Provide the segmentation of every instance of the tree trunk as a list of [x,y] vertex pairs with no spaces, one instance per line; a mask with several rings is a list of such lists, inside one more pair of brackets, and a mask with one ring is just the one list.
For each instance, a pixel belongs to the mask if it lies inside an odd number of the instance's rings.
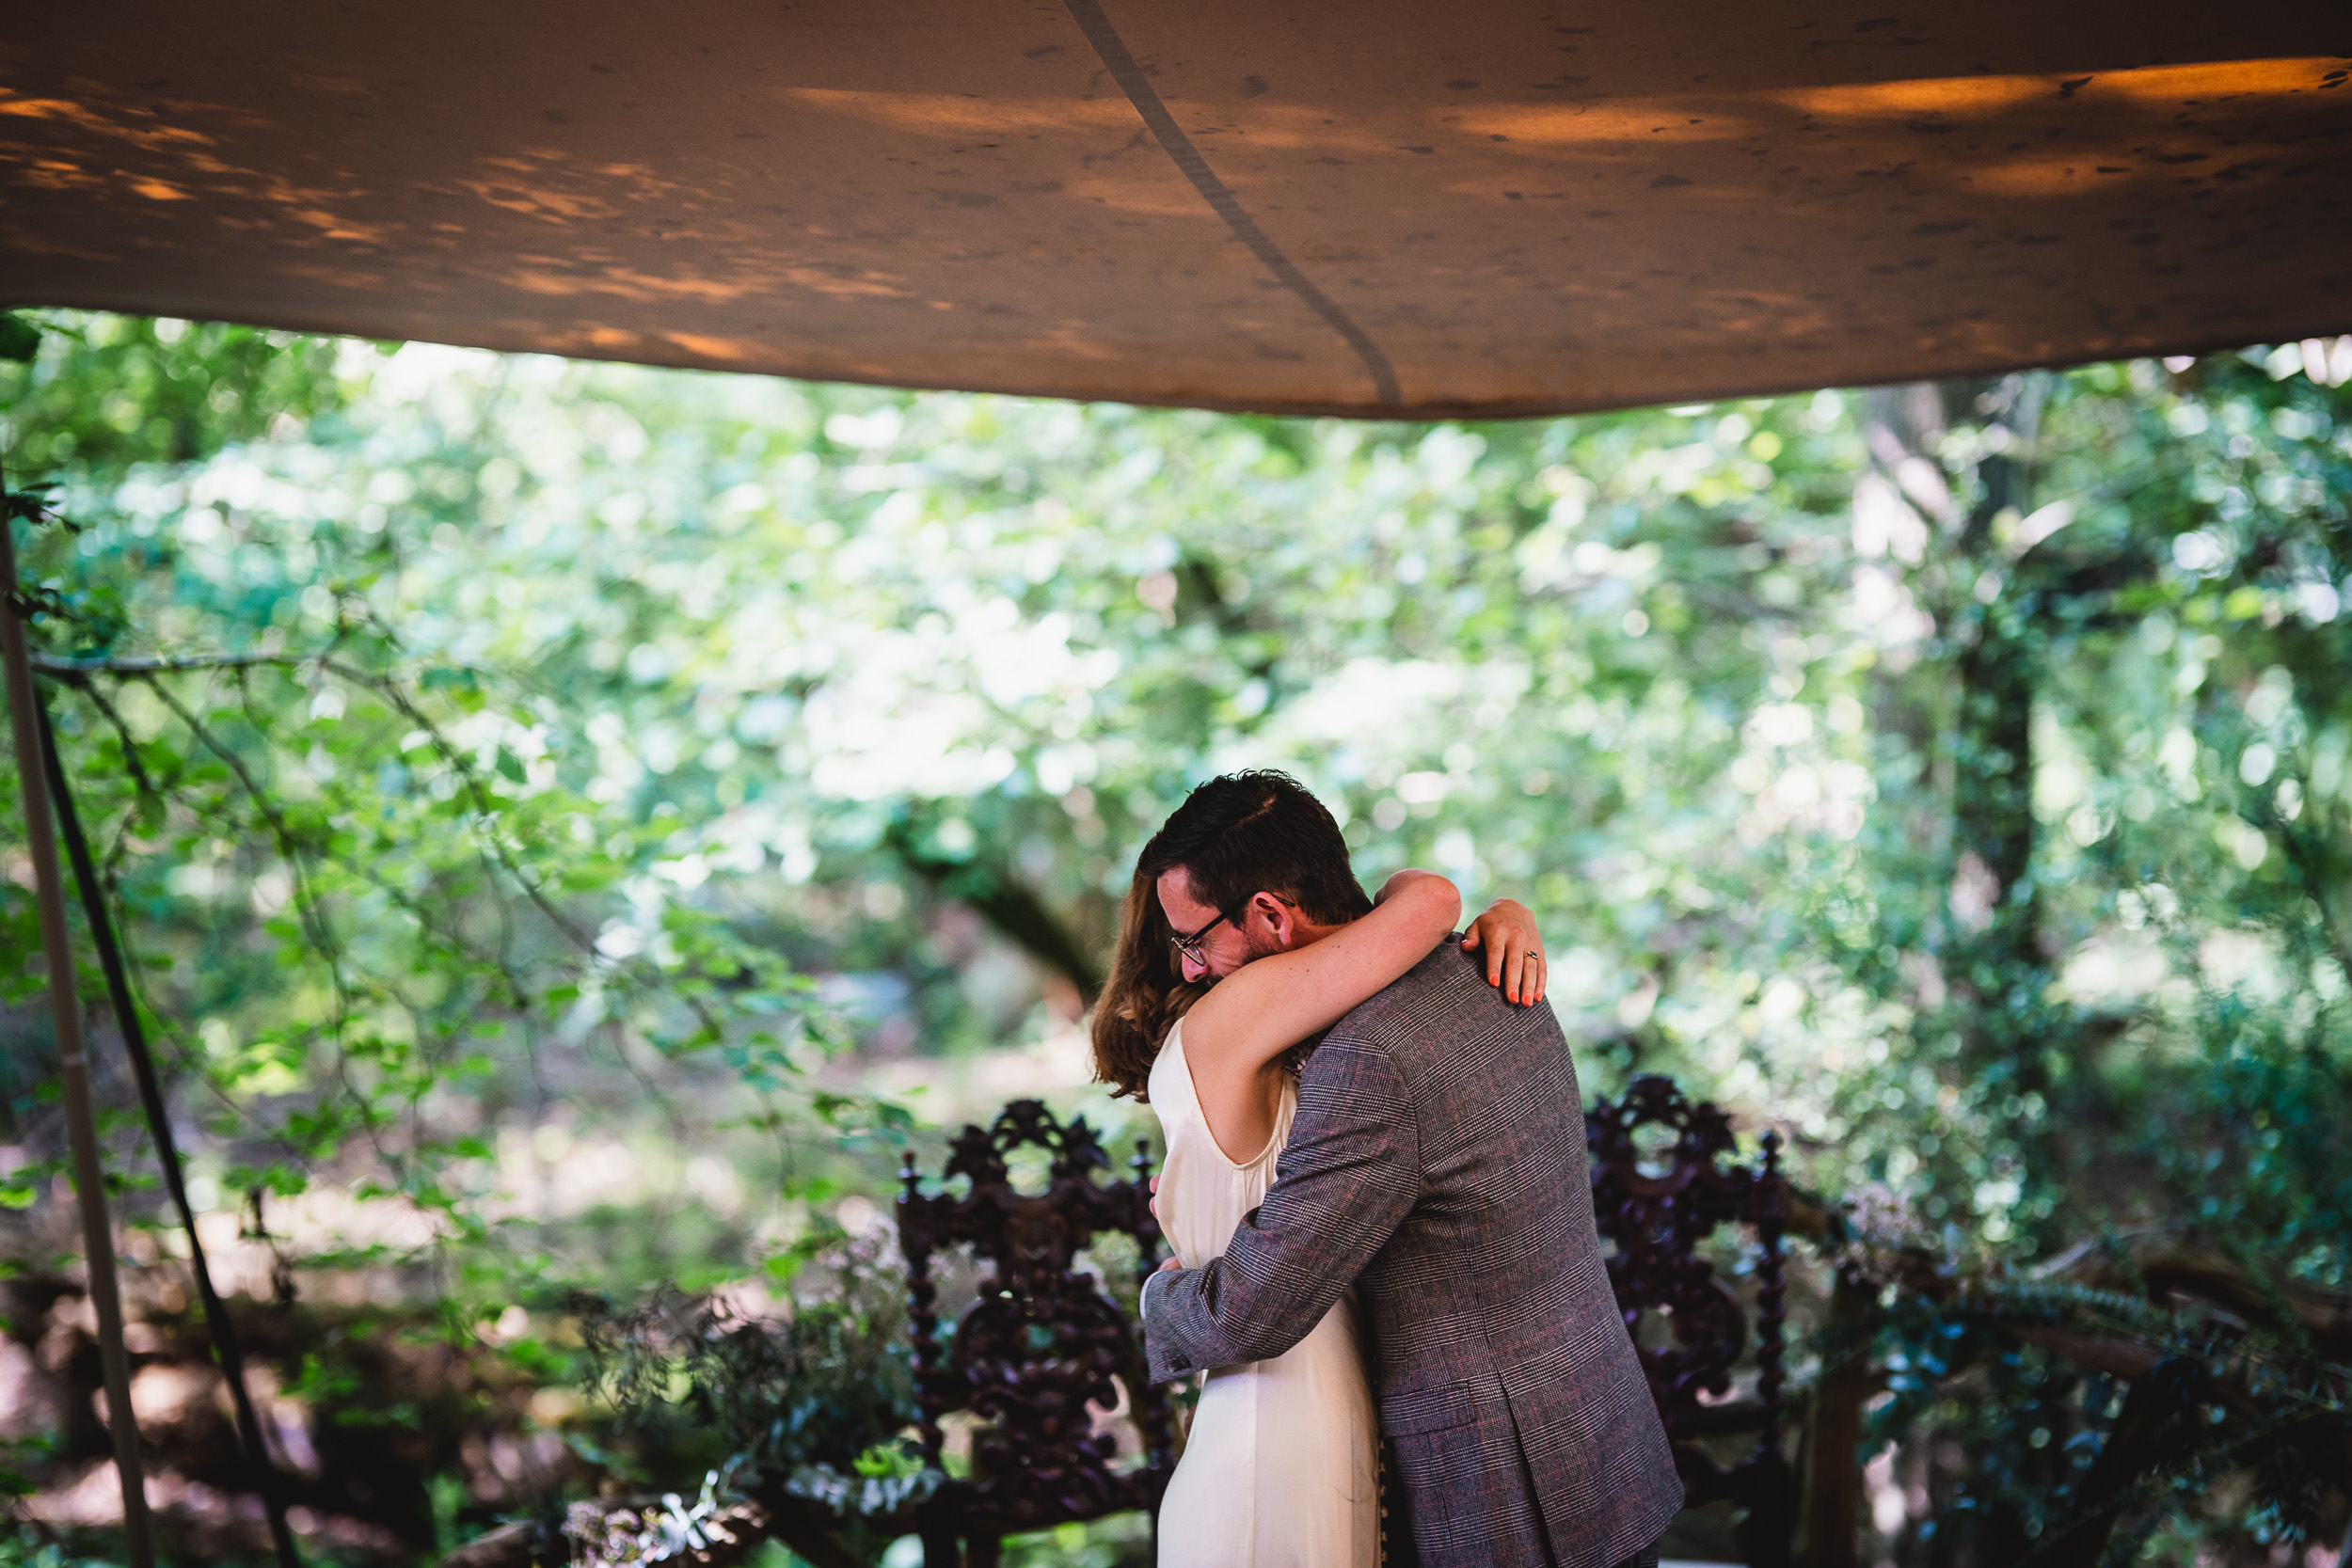
[[[1955,947],[1960,977],[1978,1004],[1967,1032],[1981,1069],[2008,1071],[2016,1093],[2045,1091],[2043,1032],[2034,1022],[2048,978],[2041,942],[2042,907],[2032,873],[2037,827],[2033,810],[2032,715],[2037,672],[2022,583],[2001,579],[2006,565],[1991,544],[1991,520],[2004,511],[2024,511],[2022,465],[1997,454],[1979,466],[1983,493],[1971,517],[1963,560],[1976,574],[1970,599],[1986,598],[1977,583],[2000,583],[1976,619],[1974,639],[1958,658],[1959,703],[1954,736],[1954,848],[1960,886],[1973,879],[1985,905],[1976,929]],[[1974,911],[1954,910],[1963,927]]]
[[[1868,394],[1864,433],[1875,465],[1927,515],[1938,536],[1920,579],[1930,587],[1940,633],[1959,649],[1954,666],[1957,697],[1944,749],[1951,778],[1952,878],[1947,908],[1955,936],[1947,947],[1946,972],[1962,1007],[1970,1072],[2001,1079],[2013,1093],[2046,1095],[2048,958],[2042,949],[2042,903],[2033,875],[2038,829],[2033,810],[2032,712],[2040,670],[2033,637],[2040,598],[2029,563],[2013,557],[2002,523],[2031,512],[2028,451],[2038,427],[2041,384],[2031,376],[1886,388]],[[1947,435],[1955,424],[2006,427],[2009,442],[1965,467],[1943,461]]]

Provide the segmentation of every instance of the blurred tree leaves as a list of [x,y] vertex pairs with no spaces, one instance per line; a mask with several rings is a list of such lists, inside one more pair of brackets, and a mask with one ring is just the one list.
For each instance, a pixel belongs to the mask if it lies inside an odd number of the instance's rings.
[[[410,909],[443,996],[517,994],[448,903],[535,874],[550,897],[625,896],[637,913],[587,932],[608,960],[780,952],[803,968],[895,973],[926,1048],[987,1045],[1036,1027],[1036,979],[994,981],[942,910],[967,906],[1035,967],[1090,990],[1135,847],[1198,777],[1244,762],[1294,767],[1341,811],[1368,877],[1412,860],[1532,900],[1559,937],[1554,998],[1619,1070],[1639,1059],[1789,1124],[1827,1181],[1882,1180],[1999,1240],[2042,1229],[2068,1196],[2124,1220],[2171,1205],[2145,1186],[2180,1158],[2175,1117],[2212,1118],[2219,1085],[2254,1079],[2323,1106],[2336,1091],[2344,777],[2341,393],[2265,356],[2099,367],[1878,402],[1835,394],[1482,428],[1288,421],[742,381],[409,346],[395,352],[198,325],[66,316],[10,394],[10,451],[40,455],[87,533],[35,548],[45,584],[72,604],[119,604],[106,647],[332,654],[377,682],[397,669],[446,733],[432,742],[383,696],[297,662],[205,677],[222,723],[209,751],[153,704],[78,722],[96,779],[162,748],[121,800],[151,834],[162,769],[228,802],[237,781],[213,764],[263,740],[312,772],[267,832],[363,868],[398,842],[432,866],[376,879],[367,909]],[[230,890],[270,874],[253,840],[196,834],[193,816],[145,863],[159,916],[205,854]],[[2327,1175],[2295,1140],[2251,1124],[2222,1159],[2253,1173],[2300,1161],[2265,1201],[2297,1237],[2340,1209],[2287,1217]],[[164,435],[199,386],[240,388],[194,446]],[[686,1016],[642,1035],[659,1052],[715,1037]],[[2106,1132],[2037,1151],[2038,1131],[2067,1121]]]
[[[742,1218],[692,1229],[655,1204],[654,1266],[787,1246],[839,1170],[813,1152],[903,1136],[906,1108],[812,1076],[842,1044],[948,1054],[1051,1037],[1098,974],[1136,848],[1194,781],[1234,765],[1290,767],[1334,805],[1368,879],[1411,863],[1534,903],[1554,945],[1552,991],[1598,1088],[1641,1066],[1787,1129],[1806,1180],[1904,1203],[1963,1250],[2025,1258],[2099,1228],[2198,1220],[2331,1285],[2348,1270],[2346,873],[2352,402],[2289,348],[1867,394],[1814,395],[1478,428],[1284,420],[774,383],[100,317],[42,315],[40,354],[0,373],[14,487],[48,481],[83,532],[29,536],[52,655],[226,655],[253,661],[177,674],[96,675],[57,707],[160,1016],[183,1047],[182,1099],[230,1152],[237,1180],[296,1189],[310,1167],[402,1194],[440,1233],[493,1244],[498,1183],[528,1163],[515,1129],[590,1115],[657,1127],[679,1154],[730,1128],[774,1140],[779,1179]],[[489,1272],[501,1291],[549,1261],[540,1237]],[[0,923],[28,930],[20,890],[0,882]],[[29,1072],[11,1085],[20,1127],[40,1117]]]
[[40,336],[39,328],[17,312],[0,312],[0,360],[23,363],[32,361],[39,350]]

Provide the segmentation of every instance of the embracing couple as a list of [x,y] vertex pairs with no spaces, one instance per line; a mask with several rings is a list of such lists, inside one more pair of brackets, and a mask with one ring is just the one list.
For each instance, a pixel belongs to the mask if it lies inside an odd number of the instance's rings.
[[1377,1568],[1386,1510],[1391,1556],[1434,1568],[1536,1564],[1594,1568],[1647,1563],[1682,1495],[1671,1453],[1607,1276],[1596,1232],[1579,1088],[1565,1037],[1542,997],[1543,950],[1524,908],[1504,899],[1456,936],[1460,893],[1441,876],[1402,871],[1367,901],[1330,813],[1288,776],[1252,771],[1215,779],[1196,789],[1143,850],[1127,903],[1118,958],[1093,1024],[1098,1073],[1123,1091],[1146,1096],[1163,1123],[1166,1157],[1153,1205],[1176,1257],[1147,1281],[1141,1307],[1153,1381],[1206,1373],[1183,1458],[1165,1494],[1159,1524],[1161,1568]]

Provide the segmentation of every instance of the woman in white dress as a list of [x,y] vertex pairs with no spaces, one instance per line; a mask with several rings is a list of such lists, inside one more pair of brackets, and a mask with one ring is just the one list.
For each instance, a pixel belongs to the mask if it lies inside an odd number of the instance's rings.
[[[1370,913],[1316,921],[1299,910],[1312,899],[1263,891],[1208,924],[1232,926],[1221,956],[1198,929],[1177,929],[1168,904],[1198,913],[1186,867],[1161,868],[1148,847],[1126,908],[1120,957],[1096,1014],[1097,1070],[1122,1092],[1143,1092],[1162,1121],[1166,1155],[1153,1206],[1179,1264],[1196,1269],[1218,1255],[1272,1182],[1296,1102],[1299,1049],[1426,957],[1453,930],[1462,901],[1453,883],[1430,872],[1403,871],[1389,879]],[[1377,1426],[1350,1291],[1303,1341],[1279,1358],[1209,1371],[1159,1517],[1159,1568],[1377,1568],[1379,1558]],[[1502,899],[1479,918],[1461,945],[1486,949],[1489,977],[1516,1003],[1541,997],[1541,946],[1525,908]]]

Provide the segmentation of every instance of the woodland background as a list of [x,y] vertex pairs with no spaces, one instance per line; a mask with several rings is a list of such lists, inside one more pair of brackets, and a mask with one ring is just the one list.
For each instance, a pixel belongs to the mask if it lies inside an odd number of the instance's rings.
[[[315,1561],[423,1563],[492,1525],[613,1487],[686,1493],[732,1452],[874,1485],[901,1475],[886,1218],[896,1160],[1020,1094],[1089,1114],[1115,1148],[1152,1130],[1149,1113],[1089,1086],[1081,1027],[1137,847],[1195,781],[1239,765],[1288,768],[1333,806],[1368,881],[1414,863],[1535,908],[1588,1095],[1654,1070],[1786,1137],[1800,1182],[1958,1273],[2024,1279],[2063,1249],[2188,1227],[2276,1287],[2352,1288],[2352,342],[1490,426],[1294,420],[808,385],[109,316],[24,312],[0,377],[0,439],[58,739],[114,895],[211,1244],[254,1326],[280,1458],[309,1487],[295,1522]],[[22,1498],[6,1562],[103,1558],[112,1472],[104,1461],[22,831],[0,833],[0,1252],[8,1261],[0,1416]],[[1990,1563],[2040,1535],[2122,1397],[2034,1352],[1942,1321],[1888,1322],[1865,1446],[1878,1561]],[[149,1149],[94,972],[87,974],[151,1442],[180,1458],[161,1499],[182,1561],[262,1560]],[[2342,1490],[2308,1480],[2304,1514],[2222,1463],[2182,1468],[2139,1510],[2124,1561],[2312,1561],[2344,1529]],[[756,1408],[720,1408],[689,1353],[696,1309],[796,1327]],[[1016,1562],[1136,1561],[1135,1530],[1120,1525],[1024,1543]]]

